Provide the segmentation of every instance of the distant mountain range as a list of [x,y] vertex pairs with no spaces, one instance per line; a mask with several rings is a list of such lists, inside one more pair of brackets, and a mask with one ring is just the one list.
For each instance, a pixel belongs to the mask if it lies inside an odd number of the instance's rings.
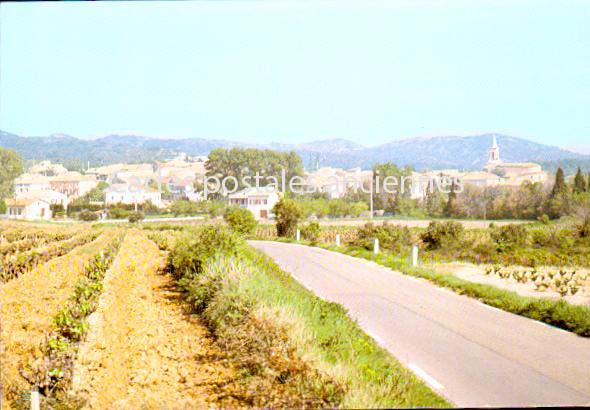
[[133,135],[114,135],[88,140],[61,134],[42,137],[25,137],[0,131],[0,146],[17,150],[26,160],[37,160],[46,159],[71,165],[76,163],[80,169],[89,164],[95,166],[121,162],[134,163],[166,159],[183,152],[189,155],[206,155],[214,148],[249,147],[298,151],[308,169],[318,166],[329,166],[347,168],[359,167],[369,170],[374,163],[391,161],[401,166],[412,165],[416,170],[447,169],[480,170],[487,162],[487,153],[494,135],[500,147],[502,159],[509,162],[537,161],[550,169],[554,163],[566,160],[570,163],[590,164],[590,156],[510,136],[497,134],[487,134],[470,136],[448,136],[408,138],[372,147],[367,147],[345,139],[334,139],[298,144],[253,144],[224,140],[196,138],[178,139],[151,138]]

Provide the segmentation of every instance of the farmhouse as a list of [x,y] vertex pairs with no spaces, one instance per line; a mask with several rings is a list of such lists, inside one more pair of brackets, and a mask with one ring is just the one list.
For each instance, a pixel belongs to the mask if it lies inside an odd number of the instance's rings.
[[266,219],[272,217],[272,209],[279,200],[280,199],[278,191],[261,187],[259,188],[248,188],[238,192],[229,195],[229,201],[230,205],[240,206],[251,211],[256,219]]
[[105,192],[105,200],[107,205],[120,203],[125,204],[142,204],[149,201],[154,205],[158,207],[162,207],[162,202],[161,193],[156,189],[150,188],[146,186],[136,186],[128,184],[112,184]]
[[6,199],[7,210],[6,217],[10,219],[20,219],[31,220],[42,219],[46,220],[51,218],[50,202],[37,198],[23,198],[19,199],[15,198]]
[[50,183],[51,189],[66,195],[70,198],[75,198],[83,196],[97,186],[98,182],[94,175],[83,175],[78,172],[71,171],[50,178]]
[[49,190],[51,189],[50,182],[50,178],[40,174],[29,173],[25,173],[18,177],[14,181],[14,186],[15,192],[17,196],[32,191],[38,191]]

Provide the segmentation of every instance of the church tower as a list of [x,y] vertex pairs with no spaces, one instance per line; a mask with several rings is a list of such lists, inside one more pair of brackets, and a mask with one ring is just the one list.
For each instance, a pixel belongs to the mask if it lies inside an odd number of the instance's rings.
[[488,164],[496,164],[501,163],[500,155],[500,151],[497,143],[496,136],[493,136],[492,145],[492,146],[489,151],[488,156]]

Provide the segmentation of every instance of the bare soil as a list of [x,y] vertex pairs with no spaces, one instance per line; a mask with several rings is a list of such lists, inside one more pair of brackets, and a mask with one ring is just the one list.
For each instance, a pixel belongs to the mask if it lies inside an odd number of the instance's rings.
[[[551,290],[541,291],[536,290],[534,283],[519,283],[512,279],[504,279],[496,275],[485,275],[486,268],[490,265],[480,265],[458,262],[448,263],[433,264],[431,267],[435,270],[446,273],[450,273],[462,279],[476,283],[487,284],[515,292],[522,296],[555,299],[561,299],[562,297],[556,292]],[[582,305],[590,305],[590,282],[575,295],[566,295],[563,299],[571,304]],[[552,267],[540,267],[536,269],[540,271],[549,270],[558,270],[564,268]],[[515,266],[509,266],[508,269],[512,268],[526,270],[527,268]],[[576,270],[582,271],[580,268]]]
[[240,403],[234,400],[228,394],[234,380],[234,371],[220,350],[216,348],[206,328],[198,319],[186,313],[172,279],[163,272],[164,254],[139,231],[130,231],[127,236],[117,259],[105,278],[104,287],[97,310],[90,318],[90,331],[86,340],[81,346],[75,366],[72,393],[87,401],[85,408],[96,409],[166,409],[240,407]]

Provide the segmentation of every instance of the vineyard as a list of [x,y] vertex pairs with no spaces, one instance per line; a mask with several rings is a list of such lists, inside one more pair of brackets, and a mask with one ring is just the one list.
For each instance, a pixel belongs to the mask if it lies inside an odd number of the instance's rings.
[[[8,409],[29,409],[33,395],[39,395],[41,408],[84,408],[95,409],[295,406],[299,407],[356,406],[369,403],[378,406],[444,406],[448,405],[376,345],[342,312],[312,295],[248,246],[241,236],[221,226],[141,228],[80,225],[66,226],[1,223],[0,228],[0,293],[2,325],[0,339],[2,406]],[[326,340],[311,340],[302,322],[310,318]],[[346,333],[341,352],[326,342]],[[362,358],[360,365],[351,360],[351,355]],[[384,381],[382,372],[392,375]]]

